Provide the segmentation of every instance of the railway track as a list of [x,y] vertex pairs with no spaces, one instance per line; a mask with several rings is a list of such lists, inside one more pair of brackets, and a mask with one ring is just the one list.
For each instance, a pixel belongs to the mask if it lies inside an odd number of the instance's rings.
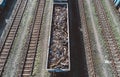
[[86,19],[85,12],[84,8],[85,10],[83,0],[79,0],[80,13],[81,19],[81,23],[83,30],[84,39],[85,45],[85,50],[87,62],[88,68],[88,72],[90,77],[97,77],[96,73],[95,72],[94,63],[92,57],[92,50],[90,40],[90,36],[88,30]]
[[18,75],[20,76],[18,77],[30,77],[32,73],[34,65],[36,53],[39,39],[40,32],[42,20],[44,10],[45,0],[38,0],[38,5],[36,11],[36,13],[33,24],[31,28],[33,30],[29,31],[32,32],[30,34],[30,38],[29,36],[28,41],[29,43],[27,47],[27,51],[25,57],[25,58],[22,63],[22,67],[21,65],[22,68],[20,73],[20,70]]
[[101,35],[102,33],[104,40],[105,38],[107,48],[108,50],[109,56],[109,60],[110,58],[112,68],[114,72],[115,77],[120,77],[120,67],[119,69],[120,65],[119,66],[120,62],[119,59],[120,61],[120,55],[119,51],[120,51],[118,47],[117,42],[112,31],[110,24],[108,21],[107,16],[104,9],[100,0],[94,0],[94,4],[96,8],[96,12],[98,16],[98,18],[99,24],[102,30],[102,31]]
[[0,46],[1,46],[0,49],[0,77],[1,77],[4,70],[5,65],[9,56],[10,52],[12,48],[13,43],[17,33],[18,29],[20,25],[21,19],[23,15],[24,11],[26,7],[27,1],[29,0],[20,0],[20,3],[18,4],[18,8],[15,9],[15,14],[11,17],[13,17],[13,20],[11,24],[10,25],[9,31],[8,32],[6,36],[4,41],[3,42]]

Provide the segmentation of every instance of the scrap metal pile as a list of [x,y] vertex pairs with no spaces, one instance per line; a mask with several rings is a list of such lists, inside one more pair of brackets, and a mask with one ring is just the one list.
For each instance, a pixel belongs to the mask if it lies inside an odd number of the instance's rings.
[[51,69],[68,69],[69,67],[69,58],[68,54],[69,50],[68,47],[69,49],[68,45],[69,41],[68,43],[69,36],[68,38],[68,29],[67,24],[68,26],[67,21],[67,6],[63,5],[54,5],[53,16],[52,26],[51,33],[50,47],[49,52],[49,66],[47,66]]

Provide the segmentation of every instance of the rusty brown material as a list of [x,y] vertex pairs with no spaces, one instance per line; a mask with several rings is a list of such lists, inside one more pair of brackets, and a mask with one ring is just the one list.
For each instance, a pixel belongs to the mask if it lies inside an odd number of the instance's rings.
[[53,72],[55,69],[59,70],[59,69],[64,71],[66,70],[67,72],[67,68],[69,70],[70,65],[70,61],[69,57],[70,59],[69,55],[70,57],[69,52],[70,54],[69,47],[69,30],[67,29],[69,29],[68,25],[69,27],[68,21],[68,17],[67,17],[68,15],[67,4],[63,4],[65,3],[61,4],[54,4],[53,13],[52,24],[51,29],[52,27],[51,31],[50,44],[48,58],[48,69],[47,67],[48,71],[50,68],[51,72],[53,68]]

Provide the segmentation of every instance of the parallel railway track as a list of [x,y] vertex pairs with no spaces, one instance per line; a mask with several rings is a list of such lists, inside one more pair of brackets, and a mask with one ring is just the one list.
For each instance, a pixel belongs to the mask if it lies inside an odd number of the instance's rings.
[[42,21],[44,9],[45,4],[45,0],[38,0],[38,5],[36,9],[36,13],[34,19],[33,25],[30,26],[32,26],[31,29],[30,34],[28,39],[28,43],[29,43],[27,47],[27,51],[25,57],[25,58],[22,63],[22,66],[21,64],[22,69],[21,70],[20,68],[21,72],[19,70],[19,75],[18,73],[19,77],[30,77],[32,73],[34,65],[36,53],[39,39],[40,32]]
[[116,40],[113,32],[109,22],[108,21],[107,16],[105,12],[105,9],[104,9],[100,0],[94,0],[94,4],[96,8],[96,12],[98,16],[99,26],[101,27],[102,31],[101,35],[102,33],[104,40],[105,38],[107,48],[109,55],[109,60],[110,58],[112,68],[114,72],[115,77],[120,77],[120,67],[119,69],[120,65],[119,66],[120,62],[119,59],[120,61],[120,52],[118,51],[120,51]]
[[84,11],[85,7],[84,9],[84,4],[83,0],[79,0],[80,13],[81,19],[81,23],[83,30],[84,39],[85,45],[85,50],[87,62],[88,68],[88,72],[90,77],[97,77],[97,76],[95,72],[94,64],[92,56],[92,50],[90,40],[90,36],[88,31],[87,22],[86,23],[87,19],[86,21],[85,10]]
[[5,65],[9,56],[9,54],[12,48],[13,43],[17,33],[18,29],[20,25],[21,19],[23,15],[24,11],[26,7],[26,5],[28,0],[20,0],[20,3],[18,4],[18,8],[16,8],[14,13],[16,13],[11,17],[13,17],[13,21],[11,22],[9,30],[5,38],[6,39],[2,41],[4,42],[0,45],[0,77],[1,77],[4,70]]

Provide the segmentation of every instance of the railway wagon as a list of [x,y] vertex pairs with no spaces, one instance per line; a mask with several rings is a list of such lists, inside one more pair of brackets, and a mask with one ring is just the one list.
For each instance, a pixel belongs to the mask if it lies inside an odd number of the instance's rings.
[[4,8],[6,4],[6,0],[0,0],[0,14]]
[[114,3],[119,12],[120,12],[120,0],[113,0]]
[[69,24],[68,9],[68,4],[66,3],[54,3],[53,6],[53,13],[51,25],[51,35],[49,37],[49,46],[47,56],[46,69],[50,72],[65,72],[70,71],[70,48],[69,33]]
[[67,2],[69,0],[54,0],[54,2]]
[[120,4],[120,0],[114,0],[115,6],[118,6]]

